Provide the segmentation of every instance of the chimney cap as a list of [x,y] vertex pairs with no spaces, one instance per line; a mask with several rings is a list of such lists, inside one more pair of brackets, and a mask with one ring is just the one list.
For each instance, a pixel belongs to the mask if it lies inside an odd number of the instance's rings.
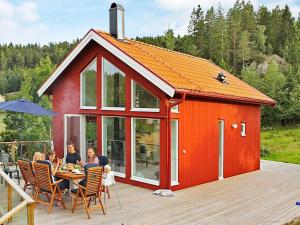
[[115,9],[117,9],[125,11],[124,7],[120,4],[114,3],[112,3],[110,9],[110,10]]
[[225,76],[224,72],[219,72],[216,79],[222,83],[228,84],[229,83],[225,80],[226,78],[226,74]]

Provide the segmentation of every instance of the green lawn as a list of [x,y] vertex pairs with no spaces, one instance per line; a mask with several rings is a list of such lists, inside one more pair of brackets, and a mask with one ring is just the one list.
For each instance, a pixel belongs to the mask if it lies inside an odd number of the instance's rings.
[[300,164],[300,128],[291,128],[287,129],[279,129],[268,131],[261,131],[261,149],[267,149],[267,154],[261,157],[263,159],[285,162]]

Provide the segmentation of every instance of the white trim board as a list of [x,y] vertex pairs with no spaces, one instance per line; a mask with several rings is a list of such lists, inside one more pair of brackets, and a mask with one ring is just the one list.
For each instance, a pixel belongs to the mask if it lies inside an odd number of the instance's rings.
[[154,85],[156,86],[170,97],[173,97],[176,89],[161,79],[143,66],[135,60],[133,59],[118,48],[102,37],[94,30],[90,30],[87,34],[73,50],[66,58],[58,67],[45,83],[40,87],[37,93],[40,97],[60,75],[66,68],[75,58],[85,47],[92,39],[111,53],[140,74]]

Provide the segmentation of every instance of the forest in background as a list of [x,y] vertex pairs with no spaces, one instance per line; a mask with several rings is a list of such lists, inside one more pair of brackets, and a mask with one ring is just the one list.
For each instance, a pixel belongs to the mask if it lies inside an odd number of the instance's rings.
[[[262,107],[262,127],[287,126],[297,126],[300,122],[300,17],[294,18],[288,5],[283,8],[277,7],[270,9],[261,5],[256,12],[251,2],[237,1],[225,14],[221,6],[203,11],[200,5],[191,10],[191,16],[190,21],[187,25],[188,33],[182,36],[175,36],[173,31],[170,27],[163,35],[152,37],[136,37],[140,41],[177,51],[208,59],[266,94],[277,101],[276,108]],[[41,83],[47,79],[56,66],[74,46],[79,40],[71,42],[52,43],[42,46],[37,44],[19,45],[8,44],[0,45],[0,93],[9,98],[26,98],[49,108],[51,107],[51,103],[47,96],[38,97],[36,92]],[[22,116],[10,112],[4,119],[6,130],[0,134],[0,138],[4,140],[30,140],[49,139],[50,118],[39,118],[28,116]],[[20,130],[26,131],[22,135],[20,138]]]

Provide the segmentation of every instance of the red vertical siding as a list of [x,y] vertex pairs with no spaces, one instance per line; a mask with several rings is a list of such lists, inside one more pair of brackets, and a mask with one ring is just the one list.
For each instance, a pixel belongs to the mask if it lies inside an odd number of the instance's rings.
[[[53,98],[53,110],[59,114],[53,118],[53,133],[55,149],[59,156],[63,157],[64,141],[64,114],[86,114],[97,115],[98,154],[101,152],[102,142],[101,115],[112,115],[125,117],[126,135],[126,179],[119,178],[119,180],[131,184],[152,189],[161,188],[165,188],[168,184],[167,179],[170,177],[168,151],[169,148],[167,140],[169,136],[167,128],[167,110],[168,102],[165,95],[156,87],[151,84],[132,69],[98,45],[94,43],[90,43],[85,49],[69,66],[55,83],[52,88]],[[208,101],[194,98],[189,98],[179,105],[180,113],[172,113],[172,118],[179,119],[179,185],[173,187],[174,190],[192,186],[207,182],[213,181],[218,179],[218,119],[225,119],[224,177],[227,177],[259,169],[259,153],[260,111],[260,107],[255,105],[238,104]],[[131,117],[160,118],[160,187],[142,183],[131,180]],[[105,111],[101,109],[101,58],[104,57],[123,71],[126,75],[126,110],[121,112]],[[98,58],[97,91],[97,110],[84,110],[80,109],[80,72],[97,56]],[[153,94],[160,99],[161,104],[159,113],[141,112],[134,112],[130,111],[130,79],[134,79],[141,84]],[[247,137],[241,137],[240,132],[240,124],[242,121],[246,122],[247,130]],[[237,122],[238,128],[234,129],[230,126]],[[187,154],[182,154],[184,149]]]
[[[179,185],[172,188],[175,190],[192,186],[212,181],[218,180],[218,123],[219,119],[224,119],[225,123],[224,150],[224,178],[259,169],[260,151],[260,107],[257,105],[252,105],[216,102],[197,99],[188,99],[180,105],[179,126]],[[246,137],[241,137],[241,121],[246,122]],[[234,130],[231,125],[235,123],[239,126]],[[182,154],[184,149],[187,154]]]
[[[98,154],[101,154],[102,150],[102,124],[101,119],[102,115],[109,116],[120,116],[125,117],[126,134],[126,151],[125,155],[126,161],[126,178],[117,178],[117,180],[127,183],[151,189],[164,188],[166,185],[166,150],[167,146],[166,115],[167,111],[166,104],[166,97],[163,92],[142,77],[136,72],[107,51],[95,43],[90,43],[70,65],[57,80],[52,87],[53,103],[53,110],[59,114],[53,118],[53,137],[55,150],[60,158],[63,156],[64,142],[64,114],[88,114],[97,116],[97,127],[98,149]],[[131,122],[131,117],[157,118],[160,119],[160,128],[161,132],[160,141],[160,156],[161,160],[160,167],[160,187],[131,180]],[[125,111],[121,111],[117,112],[113,111],[101,110],[101,85],[102,57],[108,60],[115,65],[126,74],[125,85],[126,85],[125,92]],[[80,109],[80,73],[96,56],[98,60],[97,63],[97,110],[92,110]],[[159,98],[161,103],[160,112],[136,112],[130,111],[131,104],[130,100],[131,86],[131,79],[133,79],[143,86],[154,95]]]

